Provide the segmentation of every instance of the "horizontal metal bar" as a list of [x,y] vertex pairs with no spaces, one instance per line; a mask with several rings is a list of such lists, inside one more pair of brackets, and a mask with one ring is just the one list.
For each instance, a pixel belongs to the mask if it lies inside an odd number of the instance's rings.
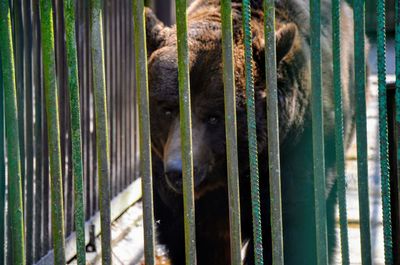
[[[139,178],[114,198],[112,199],[110,204],[111,212],[111,220],[114,221],[117,219],[128,209],[142,198],[142,189],[141,191],[142,180]],[[89,242],[90,234],[90,227],[94,225],[94,232],[95,236],[99,236],[101,233],[100,217],[100,213],[98,212],[93,216],[89,220],[85,222],[85,247]],[[66,240],[66,261],[71,262],[75,258],[77,254],[76,247],[76,234],[74,231]],[[45,265],[53,262],[54,256],[54,252],[51,250],[38,261],[35,265]]]

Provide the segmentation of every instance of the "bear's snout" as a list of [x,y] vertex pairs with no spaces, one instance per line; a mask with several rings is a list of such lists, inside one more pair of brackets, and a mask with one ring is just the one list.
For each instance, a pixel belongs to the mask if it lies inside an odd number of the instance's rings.
[[[183,193],[183,176],[182,171],[183,167],[182,165],[181,142],[179,120],[178,120],[173,124],[169,134],[169,136],[164,147],[163,160],[165,181],[169,188],[175,192],[181,194]],[[193,134],[192,152],[193,158],[193,185],[196,190],[205,179],[206,177],[209,164],[206,159],[204,148],[203,137],[204,131],[197,126],[193,126],[192,132]]]
[[182,193],[182,181],[183,183],[182,176],[182,163],[180,159],[175,159],[171,161],[166,162],[165,169],[164,168],[166,181],[169,187],[178,193]]
[[[169,160],[164,166],[164,173],[167,185],[175,192],[181,194],[183,193],[183,184],[182,165],[182,161],[179,159],[175,159],[173,160]],[[193,170],[194,180],[194,188],[196,188],[201,184],[205,177],[204,171],[199,169],[195,166]]]

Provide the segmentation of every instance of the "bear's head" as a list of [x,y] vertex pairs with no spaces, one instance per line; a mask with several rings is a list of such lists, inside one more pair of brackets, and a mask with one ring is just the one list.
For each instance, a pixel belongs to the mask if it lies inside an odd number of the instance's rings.
[[[195,10],[189,10],[188,21],[188,35],[191,100],[192,136],[195,197],[199,198],[207,191],[226,186],[227,176],[224,101],[223,67],[222,56],[220,6],[208,6],[203,8],[199,7]],[[146,21],[151,122],[151,134],[154,163],[159,163],[161,172],[155,172],[155,178],[164,185],[160,185],[165,192],[179,195],[182,191],[182,164],[178,82],[178,69],[176,28],[164,26],[148,8],[146,14]],[[249,169],[248,163],[245,79],[244,51],[240,4],[233,11],[235,76],[237,112],[237,128],[239,155],[239,167],[241,174],[245,174]],[[265,152],[267,147],[265,69],[263,18],[262,12],[254,12],[252,21],[254,73],[257,120],[258,146],[259,152]],[[277,61],[279,66],[278,81],[280,87],[291,87],[293,80],[285,78],[284,64],[293,59],[298,40],[298,30],[294,23],[282,23],[277,25],[276,37]],[[285,104],[289,97],[285,97],[283,101],[278,104]],[[284,110],[281,115],[286,115]],[[282,91],[290,94],[290,91]]]

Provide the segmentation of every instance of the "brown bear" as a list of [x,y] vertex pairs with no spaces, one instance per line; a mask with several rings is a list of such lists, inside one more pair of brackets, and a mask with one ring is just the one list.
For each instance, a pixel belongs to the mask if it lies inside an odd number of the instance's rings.
[[[188,9],[188,42],[190,53],[190,75],[193,141],[197,261],[199,265],[221,265],[230,264],[230,247],[227,182],[227,166],[226,159],[221,31],[220,0],[195,0]],[[276,0],[276,39],[281,168],[285,264],[316,264],[312,146],[311,104],[310,23],[309,5],[307,0]],[[184,265],[184,242],[182,188],[182,171],[179,118],[176,26],[165,27],[150,10],[146,10],[146,20],[150,101],[155,213],[158,243],[165,245],[173,265]],[[244,54],[241,0],[232,0],[233,21],[238,144],[241,217],[244,264],[254,264],[248,151],[245,94]],[[256,106],[263,237],[263,252],[266,265],[271,263],[271,239],[267,139],[266,97],[268,93],[265,82],[265,48],[262,0],[252,0],[252,11],[253,57]],[[325,147],[326,159],[326,183],[327,221],[330,258],[335,246],[334,211],[336,203],[336,190],[334,126],[334,107],[332,61],[331,16],[330,0],[322,0],[321,6],[322,18],[321,33]],[[341,64],[342,70],[345,141],[349,142],[353,125],[354,108],[350,108],[354,99],[353,62],[352,11],[346,3],[342,3],[341,14],[342,53]]]

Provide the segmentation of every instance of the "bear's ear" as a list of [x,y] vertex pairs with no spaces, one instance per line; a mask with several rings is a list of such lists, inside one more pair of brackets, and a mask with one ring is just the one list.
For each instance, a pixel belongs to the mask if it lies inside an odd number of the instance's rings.
[[[293,48],[296,40],[298,37],[298,30],[297,26],[293,23],[288,23],[280,26],[275,33],[276,45],[276,61],[278,65],[290,52]],[[264,72],[265,70],[265,48],[264,33],[259,30],[255,32],[253,39],[253,49],[254,59],[261,71]]]
[[282,26],[277,30],[275,34],[276,38],[276,55],[277,63],[278,63],[289,53],[293,46],[298,32],[297,26],[293,23],[289,23]]
[[165,28],[164,24],[158,19],[150,8],[145,8],[146,28],[146,43],[148,56],[149,56],[156,50],[161,46],[165,38],[165,34],[163,33],[163,29]]

